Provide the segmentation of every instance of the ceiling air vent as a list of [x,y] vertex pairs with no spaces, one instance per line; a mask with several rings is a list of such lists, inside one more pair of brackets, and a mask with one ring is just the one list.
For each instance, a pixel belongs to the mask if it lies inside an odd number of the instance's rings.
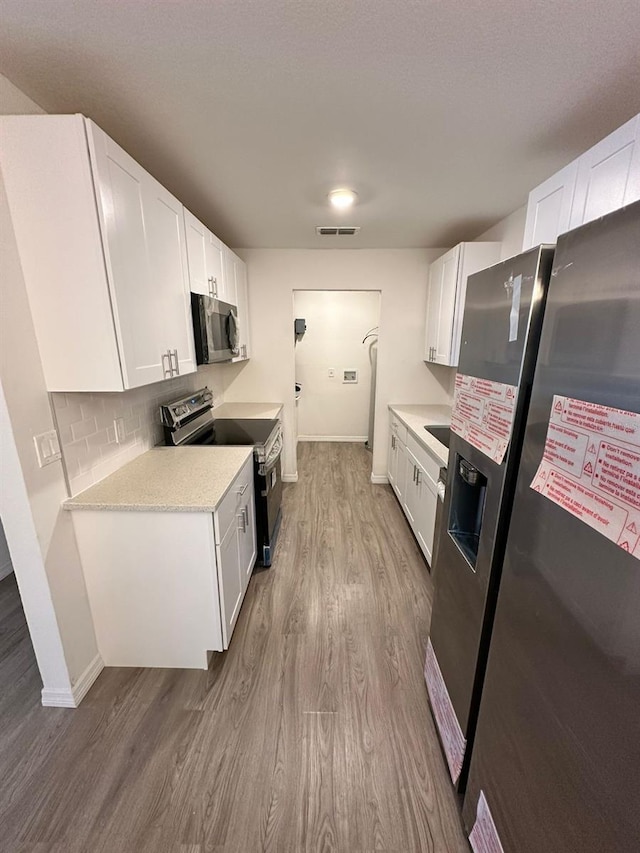
[[316,226],[316,232],[318,236],[353,236],[358,234],[360,230],[360,227],[351,227],[343,226],[339,227],[331,226]]

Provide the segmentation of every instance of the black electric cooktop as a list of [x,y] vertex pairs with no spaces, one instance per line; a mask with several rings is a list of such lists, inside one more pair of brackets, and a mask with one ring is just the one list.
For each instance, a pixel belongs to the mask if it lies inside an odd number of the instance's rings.
[[261,445],[265,443],[278,423],[277,419],[236,419],[216,418],[213,422],[211,428],[197,438],[194,443],[213,445]]

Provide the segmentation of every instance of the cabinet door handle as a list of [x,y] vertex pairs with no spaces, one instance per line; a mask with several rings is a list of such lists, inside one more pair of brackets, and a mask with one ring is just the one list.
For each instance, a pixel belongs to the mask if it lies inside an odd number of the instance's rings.
[[248,527],[249,523],[249,519],[248,506],[244,506],[242,510],[242,513],[245,519],[245,526]]
[[413,467],[412,465],[413,469],[412,481],[415,483],[416,475],[416,468],[414,464]]
[[209,293],[210,297],[214,298],[215,296],[214,284],[215,280],[214,277],[209,277],[208,280],[209,289]]
[[242,532],[246,532],[246,526],[247,528],[244,512],[243,510],[237,517],[241,522],[242,525],[241,529],[239,526],[239,528]]
[[[161,358],[163,373],[163,377],[166,378],[173,376],[170,354],[168,350],[167,352],[163,353]],[[165,366],[165,359],[167,359],[167,366]]]
[[180,375],[179,361],[178,357],[178,353],[177,349],[172,350],[174,351],[169,351],[170,357],[170,362],[172,365],[172,371],[174,370],[173,365],[171,358],[175,359],[175,375]]
[[245,484],[238,488],[238,494],[242,496],[245,492],[248,487],[248,483],[245,483]]
[[419,468],[416,467],[416,485],[420,486],[420,476],[421,472]]

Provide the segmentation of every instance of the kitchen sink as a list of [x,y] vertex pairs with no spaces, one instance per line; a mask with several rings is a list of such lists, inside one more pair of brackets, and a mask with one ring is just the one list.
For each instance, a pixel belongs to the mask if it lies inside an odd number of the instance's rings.
[[450,427],[446,425],[442,425],[426,426],[425,424],[424,429],[440,442],[447,448],[449,448],[450,436]]

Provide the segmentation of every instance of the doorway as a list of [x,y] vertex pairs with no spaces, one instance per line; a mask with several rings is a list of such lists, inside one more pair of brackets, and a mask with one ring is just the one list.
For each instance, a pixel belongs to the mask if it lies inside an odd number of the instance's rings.
[[373,442],[373,418],[375,397],[377,344],[380,313],[380,291],[296,290],[294,294],[294,317],[304,321],[305,330],[295,336],[296,427],[297,441],[342,441],[361,442],[371,450]]

